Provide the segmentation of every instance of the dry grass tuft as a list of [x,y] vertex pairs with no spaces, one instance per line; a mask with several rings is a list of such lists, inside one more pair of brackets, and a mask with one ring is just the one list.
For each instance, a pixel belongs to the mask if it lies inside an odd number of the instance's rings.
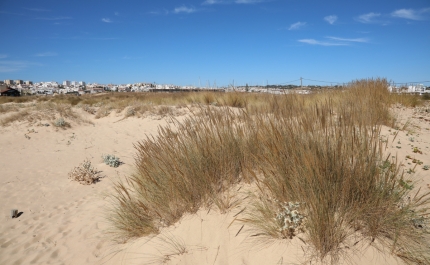
[[74,168],[69,174],[69,178],[82,184],[86,185],[90,185],[99,181],[101,177],[97,174],[100,173],[92,166],[90,161],[89,160],[85,160],[84,162],[77,167]]
[[[251,168],[250,162],[245,153],[248,135],[238,123],[242,123],[246,116],[242,113],[236,114],[227,108],[218,110],[208,108],[202,109],[200,114],[189,117],[182,123],[175,121],[173,126],[160,128],[158,137],[136,143],[137,154],[135,163],[137,172],[124,183],[117,183],[116,188],[117,192],[113,198],[117,203],[113,216],[115,226],[126,238],[142,236],[148,233],[157,232],[159,227],[168,226],[175,223],[185,213],[195,213],[200,207],[215,204],[221,207],[229,204],[220,195],[231,186],[246,178],[245,168]],[[125,212],[125,208],[134,210]]]
[[[428,242],[429,235],[426,229],[417,228],[413,221],[420,219],[424,223],[428,223],[429,205],[429,193],[412,194],[403,180],[404,176],[396,162],[382,157],[383,150],[380,138],[380,125],[385,124],[394,124],[388,110],[390,101],[383,79],[372,81],[358,81],[345,91],[324,102],[315,101],[313,106],[307,107],[303,104],[289,109],[274,111],[275,115],[257,114],[258,140],[261,150],[255,154],[262,176],[254,176],[259,189],[259,200],[254,200],[254,206],[244,221],[250,224],[264,237],[287,238],[298,232],[302,232],[319,260],[328,260],[336,262],[345,247],[353,247],[349,243],[356,239],[371,242],[376,240],[404,260],[414,259],[424,263],[428,262],[430,246]],[[287,234],[275,217],[284,210],[284,205],[291,202],[300,202],[299,213],[306,217],[302,231],[291,230]]]
[[[60,104],[49,102],[42,102],[36,103],[20,103],[16,104],[0,105],[0,123],[3,127],[12,124],[10,123],[19,122],[26,122],[31,124],[42,121],[42,120],[47,121],[45,120],[51,121],[55,125],[57,121],[61,118],[78,123],[85,122],[89,122],[84,119],[77,113],[73,109],[71,105],[64,104]],[[64,128],[70,126],[70,123],[65,123],[64,126],[57,126]]]

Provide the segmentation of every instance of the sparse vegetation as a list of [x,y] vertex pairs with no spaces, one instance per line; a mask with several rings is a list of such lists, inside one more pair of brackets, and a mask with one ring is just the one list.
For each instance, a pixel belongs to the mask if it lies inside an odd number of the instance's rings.
[[108,155],[103,155],[102,158],[105,164],[110,166],[111,167],[118,167],[121,163],[119,158],[114,155],[106,154]]
[[81,117],[78,113],[72,109],[71,105],[52,103],[54,102],[38,102],[36,103],[20,103],[16,104],[0,105],[0,125],[5,126],[9,125],[15,122],[26,122],[30,124],[37,124],[43,121],[50,121],[54,126],[56,122],[60,122],[57,124],[64,124],[60,121],[61,117],[65,122],[65,126],[68,127],[71,121],[78,123],[84,122],[85,123],[91,123]]
[[74,168],[69,174],[69,178],[82,184],[86,185],[90,185],[99,181],[100,177],[97,170],[92,166],[90,161],[89,160],[85,160],[84,162],[77,167]]
[[298,228],[302,226],[303,221],[304,217],[298,210],[301,203],[295,202],[296,203],[290,202],[285,202],[281,204],[281,210],[276,216],[276,220],[280,228],[280,233],[284,235],[284,238],[288,238],[292,239],[295,235]]
[[66,127],[67,125],[66,121],[61,117],[59,118],[56,120],[55,119],[54,125],[57,127]]

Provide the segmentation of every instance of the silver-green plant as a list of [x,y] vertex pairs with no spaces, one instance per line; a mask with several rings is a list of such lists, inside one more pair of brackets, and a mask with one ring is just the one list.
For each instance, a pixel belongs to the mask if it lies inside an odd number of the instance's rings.
[[57,119],[54,124],[56,127],[65,127],[67,124],[65,120],[63,120],[65,119],[61,117]]
[[135,108],[131,107],[127,109],[126,113],[126,117],[134,116],[136,113]]
[[278,223],[280,227],[280,232],[288,237],[292,238],[295,234],[297,230],[302,224],[304,217],[298,210],[300,203],[298,202],[284,202],[282,205],[282,211],[277,214],[275,218]]
[[102,155],[102,158],[105,164],[115,168],[119,166],[121,163],[118,157],[117,157],[113,155],[108,154],[106,155]]

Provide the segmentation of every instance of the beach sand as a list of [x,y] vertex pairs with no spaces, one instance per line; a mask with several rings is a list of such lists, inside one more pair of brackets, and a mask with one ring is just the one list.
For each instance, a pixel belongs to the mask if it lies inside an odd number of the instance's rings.
[[[142,238],[123,244],[114,243],[106,232],[110,225],[106,221],[106,206],[110,205],[107,196],[112,189],[112,183],[132,174],[135,149],[132,145],[150,135],[157,135],[157,127],[168,124],[168,119],[154,117],[122,119],[118,114],[112,113],[109,117],[94,119],[91,115],[81,112],[92,123],[72,124],[71,128],[59,129],[53,126],[38,126],[25,123],[15,123],[0,129],[0,264],[197,264],[309,264],[308,246],[297,237],[290,241],[270,241],[252,237],[255,233],[238,221],[245,205],[239,205],[224,215],[213,209],[201,209],[196,215],[186,215],[174,226],[162,229],[160,235]],[[382,133],[387,139],[387,155],[394,156],[406,171],[415,166],[411,159],[405,159],[408,155],[424,163],[416,167],[413,177],[417,182],[413,189],[428,189],[430,184],[430,172],[422,169],[423,165],[430,165],[430,116],[426,113],[414,113],[414,109],[396,108],[396,112],[403,121],[412,120],[407,130],[400,131],[384,126]],[[387,251],[381,253],[368,244],[359,244],[347,251],[349,260],[341,260],[339,264],[394,264],[399,261]],[[68,173],[87,158],[100,173],[101,181],[92,185],[83,185],[68,179]],[[105,165],[101,157],[104,153],[118,156],[124,164],[115,169]],[[19,209],[19,218],[10,219],[10,209]],[[413,147],[418,147],[423,154],[413,152]]]

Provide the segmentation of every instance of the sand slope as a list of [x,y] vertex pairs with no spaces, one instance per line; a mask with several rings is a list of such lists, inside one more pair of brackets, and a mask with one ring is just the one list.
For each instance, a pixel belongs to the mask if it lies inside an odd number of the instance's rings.
[[[96,120],[89,117],[94,124],[72,124],[72,128],[64,130],[53,127],[30,126],[24,123],[0,128],[0,264],[271,264],[298,264],[308,261],[307,246],[297,238],[290,242],[276,242],[262,241],[253,236],[254,232],[234,219],[240,217],[237,213],[244,208],[240,205],[226,214],[220,214],[214,209],[201,209],[198,214],[185,216],[175,226],[164,229],[160,235],[140,239],[118,246],[108,239],[105,232],[109,225],[105,222],[103,209],[107,204],[106,195],[112,187],[112,182],[132,173],[133,168],[134,142],[157,133],[157,126],[167,124],[167,119],[155,119],[150,117],[143,119],[131,118],[123,120],[113,114],[109,117]],[[402,117],[414,120],[409,131],[400,131],[392,143],[396,129],[384,128],[383,134],[388,137],[387,150],[403,164],[406,170],[415,166],[405,158],[408,154],[430,166],[430,122],[420,118],[424,113],[414,114],[413,110],[399,109]],[[104,177],[97,184],[86,186],[69,180],[67,174],[74,167],[83,162],[87,157]],[[363,253],[355,255],[352,250],[349,262],[356,264],[395,264],[395,258],[375,251],[374,247],[367,247]],[[422,170],[422,165],[415,168],[417,187],[427,188],[430,183],[429,171]],[[115,154],[125,163],[116,169],[102,163],[101,154]],[[10,219],[9,212],[14,207],[23,213],[16,219]],[[421,147],[422,154],[413,153],[412,145]]]
[[[130,173],[134,154],[133,142],[145,138],[145,134],[155,134],[158,126],[166,124],[166,120],[142,119],[128,119],[118,122],[119,117],[111,117],[94,121],[94,125],[77,125],[68,130],[57,129],[52,126],[46,127],[30,126],[23,124],[0,128],[0,167],[1,171],[0,176],[0,264],[96,264],[106,243],[100,230],[105,224],[102,209],[106,203],[104,193],[108,191],[112,181]],[[95,185],[86,186],[69,180],[67,174],[74,167],[83,162],[85,158],[89,159],[103,177],[100,182]],[[115,169],[102,163],[101,154],[113,154],[119,156],[125,164]],[[18,219],[11,219],[8,212],[13,208],[17,208],[22,214]],[[25,132],[30,138],[26,139]]]

